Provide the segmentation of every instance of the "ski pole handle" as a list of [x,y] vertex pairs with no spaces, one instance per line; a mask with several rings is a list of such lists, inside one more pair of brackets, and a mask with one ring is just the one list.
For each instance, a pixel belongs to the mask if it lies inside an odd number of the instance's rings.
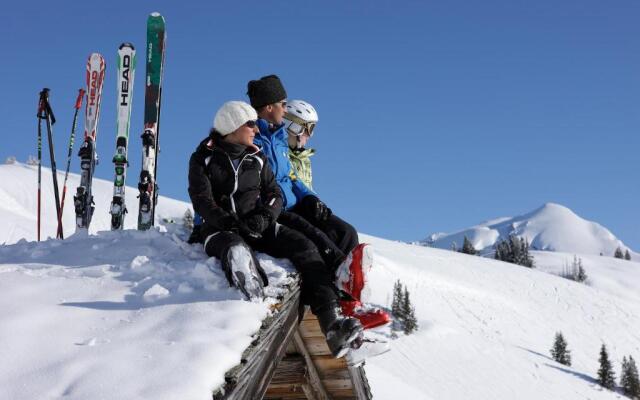
[[80,90],[79,88],[79,93],[76,101],[75,108],[77,110],[81,108],[83,99],[85,94],[85,90],[81,88]]

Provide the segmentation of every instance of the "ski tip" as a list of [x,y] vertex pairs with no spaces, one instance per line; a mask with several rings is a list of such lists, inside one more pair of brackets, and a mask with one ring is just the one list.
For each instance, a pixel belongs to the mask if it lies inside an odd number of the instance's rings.
[[119,50],[121,50],[126,47],[131,48],[133,50],[135,50],[134,45],[132,43],[128,42],[124,42],[119,46]]

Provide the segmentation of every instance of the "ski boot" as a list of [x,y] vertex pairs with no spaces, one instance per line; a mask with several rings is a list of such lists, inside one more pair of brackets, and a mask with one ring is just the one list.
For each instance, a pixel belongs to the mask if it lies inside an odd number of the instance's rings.
[[264,299],[264,286],[268,286],[268,280],[266,275],[252,251],[245,243],[231,245],[223,254],[222,260],[222,267],[228,280],[231,285],[236,287],[243,293],[247,300],[254,301],[260,301]]
[[357,318],[365,329],[371,329],[388,324],[391,320],[389,314],[382,309],[368,306],[356,300],[339,300],[343,315]]
[[359,339],[361,338],[363,329],[361,323],[355,318],[345,317],[340,314],[340,309],[336,303],[332,303],[327,307],[316,313],[321,329],[325,336],[327,344],[334,357],[338,358],[342,357],[351,349],[356,347],[362,343]]
[[362,297],[368,298],[370,294],[370,289],[367,285],[367,275],[371,269],[373,262],[373,253],[372,248],[367,244],[363,243],[356,246],[343,262],[336,270],[336,285],[340,291],[347,295],[345,299],[340,300],[343,315],[358,318],[365,329],[369,329],[388,324],[390,321],[390,316],[383,310],[378,308],[366,306],[362,303]]

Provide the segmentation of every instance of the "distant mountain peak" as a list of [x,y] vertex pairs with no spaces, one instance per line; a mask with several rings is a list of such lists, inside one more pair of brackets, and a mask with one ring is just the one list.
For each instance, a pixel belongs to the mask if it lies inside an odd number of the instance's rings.
[[586,220],[579,216],[568,207],[554,202],[547,202],[540,207],[530,212],[518,216],[494,219],[450,234],[440,233],[431,235],[423,242],[434,247],[450,249],[454,246],[460,248],[466,236],[476,248],[482,252],[490,252],[497,241],[507,239],[510,235],[514,235],[526,238],[533,249],[574,253],[581,254],[595,254],[612,255],[617,247],[629,249],[606,228],[595,222]]

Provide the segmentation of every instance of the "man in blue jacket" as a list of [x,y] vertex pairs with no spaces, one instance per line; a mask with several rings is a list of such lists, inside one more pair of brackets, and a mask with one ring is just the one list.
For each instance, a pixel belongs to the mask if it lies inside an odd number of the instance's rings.
[[[358,245],[358,237],[355,228],[332,213],[331,209],[311,190],[297,177],[289,159],[288,135],[284,122],[287,94],[279,78],[275,75],[270,75],[248,82],[248,94],[251,104],[257,110],[259,132],[255,135],[254,143],[259,146],[267,157],[277,182],[281,189],[284,202],[283,207],[285,211],[283,218],[292,218],[301,217],[328,237],[335,246],[331,249],[322,250],[342,253],[335,256],[336,261],[348,254]],[[302,230],[299,224],[296,229]],[[309,235],[308,230],[302,231]]]

